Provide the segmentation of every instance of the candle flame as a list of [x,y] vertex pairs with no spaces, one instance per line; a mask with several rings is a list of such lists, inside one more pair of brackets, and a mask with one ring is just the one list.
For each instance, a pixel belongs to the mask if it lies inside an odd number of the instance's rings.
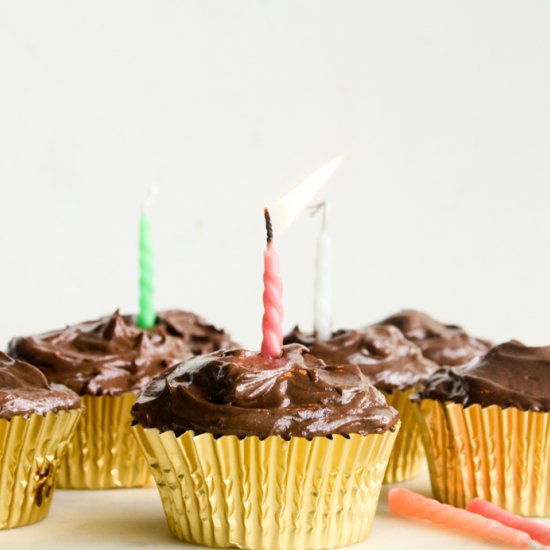
[[286,229],[294,220],[303,209],[307,207],[310,202],[314,198],[329,179],[344,159],[344,155],[340,155],[322,166],[284,196],[270,206],[269,209],[273,223],[279,231]]
[[153,182],[150,187],[147,195],[141,206],[141,212],[144,217],[149,214],[152,205],[157,196],[159,191],[159,186],[157,182]]

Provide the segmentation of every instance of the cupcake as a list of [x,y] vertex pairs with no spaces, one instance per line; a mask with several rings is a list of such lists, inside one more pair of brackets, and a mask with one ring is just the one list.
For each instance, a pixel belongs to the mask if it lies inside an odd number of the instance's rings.
[[76,393],[62,385],[50,384],[40,370],[25,362],[14,359],[0,351],[0,438],[2,442],[0,454],[0,530],[32,524],[43,519],[49,511],[59,464],[81,414],[80,399]]
[[173,310],[159,313],[154,327],[148,330],[137,328],[134,316],[121,316],[117,310],[113,315],[40,335],[12,339],[9,349],[13,355],[29,362],[41,369],[50,382],[64,384],[79,394],[86,409],[59,472],[59,486],[65,488],[86,488],[90,489],[143,486],[151,482],[147,466],[130,431],[130,409],[137,395],[157,374],[192,355],[210,352],[233,345],[228,335],[191,313]]
[[529,516],[550,516],[550,486],[547,479],[550,467],[550,347],[528,347],[516,340],[493,347],[484,357],[458,368],[443,368],[434,373],[419,396],[418,415],[429,466],[434,496],[441,501],[463,508],[475,496],[487,500],[513,513]]
[[396,326],[406,337],[420,347],[425,357],[441,366],[460,366],[477,357],[483,356],[492,346],[491,342],[470,336],[460,326],[443,324],[424,313],[413,310],[405,310],[383,320],[379,324]]
[[297,326],[284,338],[285,343],[295,342],[307,346],[312,354],[329,364],[353,364],[358,366],[361,371],[385,396],[389,404],[399,411],[401,422],[401,427],[392,452],[384,479],[385,483],[399,482],[414,477],[420,470],[424,456],[418,427],[409,398],[410,394],[421,388],[426,379],[438,368],[436,364],[425,358],[417,346],[405,338],[399,330],[391,325],[369,327],[358,330],[339,330],[333,333],[330,340],[320,341],[314,335],[303,333]]
[[246,350],[221,351],[193,358],[165,371],[150,383],[133,406],[134,432],[154,475],[171,532],[183,541],[218,547],[232,546],[257,550],[330,548],[352,544],[365,538],[370,530],[386,465],[398,428],[398,412],[387,404],[382,396],[355,365],[328,366],[299,345],[283,346],[281,357],[272,360]]

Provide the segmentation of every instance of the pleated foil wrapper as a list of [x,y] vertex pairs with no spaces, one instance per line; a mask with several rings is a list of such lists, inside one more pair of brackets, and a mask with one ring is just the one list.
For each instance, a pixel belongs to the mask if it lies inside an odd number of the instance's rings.
[[66,449],[82,411],[78,409],[56,413],[49,413],[44,416],[34,414],[27,417],[17,416],[9,420],[0,418],[0,529],[7,529],[31,524],[42,520],[48,513],[53,495],[60,461]]
[[425,455],[420,434],[420,429],[413,405],[410,400],[410,396],[415,390],[396,390],[389,392],[382,392],[390,405],[398,411],[400,416],[401,426],[391,453],[384,479],[385,484],[402,482],[411,479],[419,474],[425,459]]
[[305,550],[346,546],[362,540],[368,536],[377,505],[383,477],[397,430],[375,435],[308,439],[296,437],[287,441],[275,435],[262,440],[254,436],[239,439],[235,436],[214,437],[208,433],[195,436],[193,432],[187,432],[176,438],[173,432],[160,433],[155,429],[145,429],[137,424],[133,429],[153,473],[160,495],[170,531],[181,540],[212,547],[234,547],[258,550]]
[[419,421],[429,467],[433,492],[436,499],[462,508],[475,497],[482,498],[515,514],[526,516],[550,516],[550,413],[523,411],[512,407],[504,409],[495,405],[487,407],[472,405],[465,408],[461,405],[449,402],[444,403],[431,400],[423,400],[415,407]]
[[152,485],[153,480],[146,462],[131,431],[131,408],[136,398],[136,394],[126,393],[119,396],[82,396],[81,400],[85,410],[61,464],[58,479],[58,487],[66,489],[100,489],[142,487]]

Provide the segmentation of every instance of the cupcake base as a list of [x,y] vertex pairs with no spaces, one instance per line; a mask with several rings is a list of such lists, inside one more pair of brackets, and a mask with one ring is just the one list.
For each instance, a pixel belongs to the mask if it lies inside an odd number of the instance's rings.
[[147,464],[131,432],[131,408],[136,398],[131,392],[118,396],[83,396],[81,400],[85,410],[81,420],[69,445],[65,456],[61,463],[58,478],[58,487],[65,489],[100,489],[140,487],[152,485],[153,481]]
[[386,398],[389,405],[393,407],[398,411],[400,416],[401,426],[391,453],[384,479],[384,484],[397,483],[411,479],[419,474],[425,458],[420,432],[420,428],[415,414],[414,407],[409,398],[414,390],[395,390],[391,392],[382,392]]
[[416,408],[428,462],[433,492],[436,499],[462,508],[475,497],[482,498],[513,513],[528,516],[550,516],[550,413],[524,411],[514,408],[503,409],[495,405],[488,407],[473,405],[465,408],[461,405],[449,402],[444,403],[431,400],[422,400]]
[[48,514],[53,494],[60,461],[66,449],[82,411],[79,409],[44,415],[31,415],[27,418],[20,416],[14,417],[10,420],[0,419],[0,530],[27,525],[40,521]]
[[397,431],[365,436],[353,435],[348,438],[336,435],[332,438],[318,437],[310,441],[296,437],[287,441],[275,435],[262,440],[254,436],[239,439],[233,435],[216,438],[209,434],[195,436],[193,432],[187,432],[176,438],[173,432],[161,432],[136,425],[133,430],[152,470],[161,498],[170,531],[181,540],[213,547],[235,547],[258,550],[320,549],[350,545],[367,537],[371,527],[387,462]]

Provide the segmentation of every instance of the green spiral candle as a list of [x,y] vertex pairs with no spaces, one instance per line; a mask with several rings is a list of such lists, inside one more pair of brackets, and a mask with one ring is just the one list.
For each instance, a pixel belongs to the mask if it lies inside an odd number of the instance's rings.
[[141,215],[139,221],[139,311],[137,323],[140,328],[148,329],[154,326],[156,319],[156,314],[154,306],[154,283],[153,260],[153,251],[151,235],[151,225],[148,213],[149,207],[155,191],[153,187],[143,206]]

